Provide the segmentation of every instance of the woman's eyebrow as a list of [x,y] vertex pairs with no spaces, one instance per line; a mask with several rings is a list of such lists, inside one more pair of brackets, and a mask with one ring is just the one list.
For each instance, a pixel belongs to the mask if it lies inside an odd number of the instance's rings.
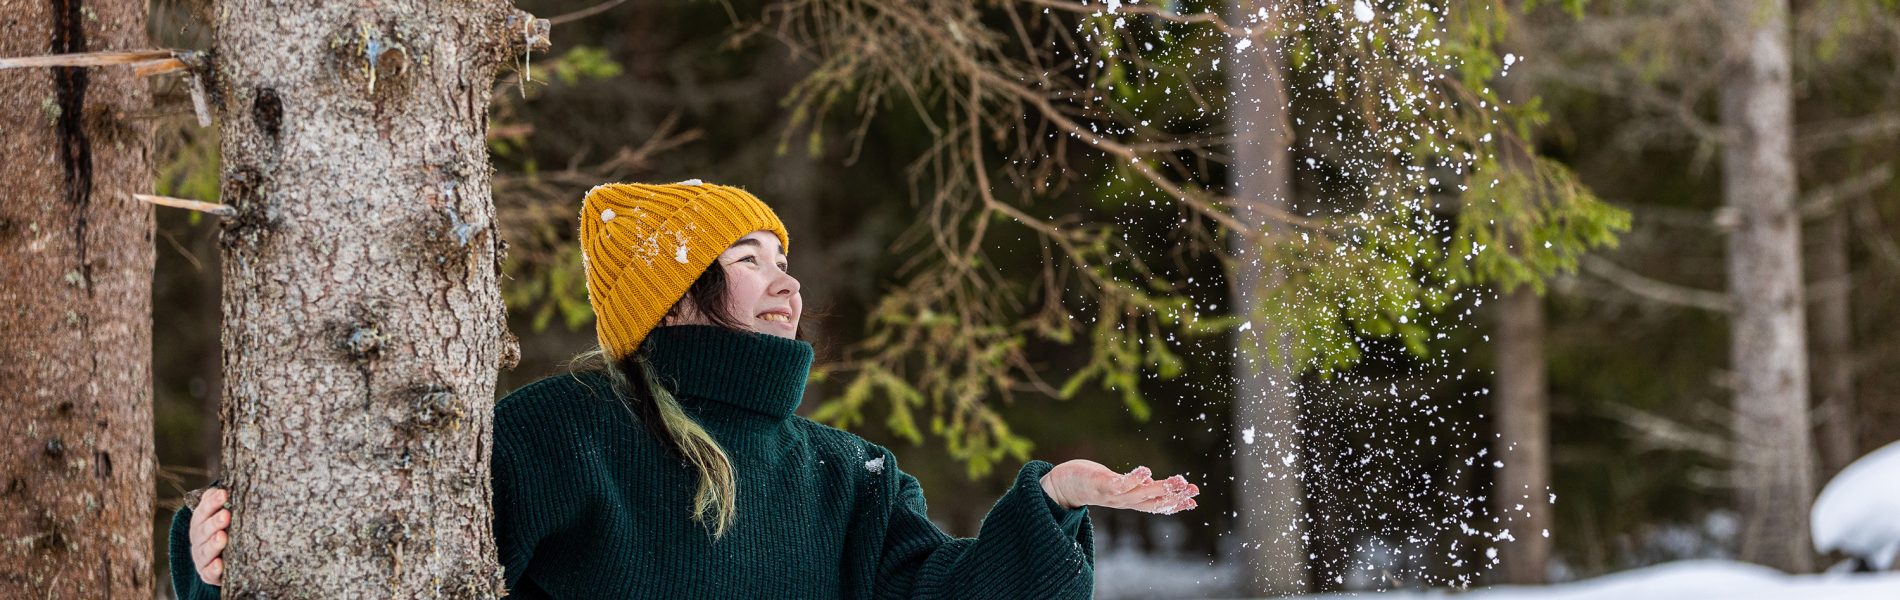
[[[745,238],[734,242],[730,248],[745,245],[749,245],[763,249],[762,243],[759,240],[750,238]],[[781,249],[778,254],[781,256],[789,256]]]

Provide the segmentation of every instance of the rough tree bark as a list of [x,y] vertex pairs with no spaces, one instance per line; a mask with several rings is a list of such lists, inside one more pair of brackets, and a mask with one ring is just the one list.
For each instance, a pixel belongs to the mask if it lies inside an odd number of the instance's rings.
[[1734,372],[1732,481],[1742,519],[1739,558],[1793,572],[1808,572],[1812,566],[1807,517],[1813,494],[1812,446],[1808,414],[1808,372],[1795,163],[1792,151],[1793,122],[1787,0],[1751,0],[1722,11],[1728,70],[1721,85],[1720,114],[1725,135],[1723,151],[1723,196],[1737,223],[1728,238],[1728,273],[1732,304],[1731,367]]
[[1492,498],[1492,512],[1508,519],[1515,541],[1500,546],[1499,569],[1504,584],[1543,584],[1552,541],[1546,535],[1552,524],[1553,507],[1549,503],[1548,388],[1546,374],[1544,299],[1526,286],[1501,294],[1497,312],[1495,411],[1496,432],[1501,433],[1494,451],[1506,465],[1499,470]]
[[1821,464],[1816,481],[1825,481],[1860,456],[1859,443],[1860,420],[1857,414],[1855,394],[1855,361],[1851,307],[1852,287],[1849,251],[1850,230],[1847,211],[1843,206],[1824,218],[1815,232],[1812,261],[1813,279],[1825,292],[1813,304],[1815,378],[1817,427]]
[[222,128],[222,198],[239,212],[221,230],[224,322],[223,484],[231,490],[233,520],[223,592],[234,597],[350,597],[372,588],[380,598],[484,598],[501,593],[491,529],[490,439],[495,380],[506,351],[502,302],[497,285],[501,250],[495,224],[485,134],[490,93],[498,69],[523,45],[546,47],[546,25],[498,0],[444,4],[414,0],[345,3],[226,0],[214,4],[212,96]]
[[[1231,232],[1228,241],[1234,267],[1229,275],[1235,314],[1252,315],[1253,326],[1237,335],[1234,367],[1237,384],[1233,413],[1235,460],[1237,529],[1241,536],[1242,592],[1259,596],[1296,594],[1308,590],[1307,553],[1303,539],[1306,510],[1303,483],[1297,476],[1302,466],[1298,419],[1297,380],[1288,365],[1267,356],[1270,343],[1285,348],[1289,342],[1285,333],[1258,317],[1266,312],[1260,304],[1261,292],[1278,283],[1280,276],[1271,264],[1264,264],[1253,241]],[[1236,197],[1271,206],[1286,207],[1292,197],[1290,152],[1292,134],[1278,43],[1232,50],[1228,110],[1235,152],[1228,179]],[[1228,15],[1250,15],[1271,0],[1233,0]],[[1237,213],[1243,222],[1260,224],[1270,237],[1277,228],[1264,216],[1241,207]]]
[[[0,460],[0,598],[151,598],[151,557],[153,433],[151,398],[151,278],[154,261],[152,210],[129,194],[150,192],[150,127],[127,116],[151,102],[146,86],[126,69],[0,69],[0,146],[8,149],[0,167],[0,392],[8,415],[0,420],[0,438],[7,442]],[[145,1],[0,1],[0,56],[14,57],[144,47]]]

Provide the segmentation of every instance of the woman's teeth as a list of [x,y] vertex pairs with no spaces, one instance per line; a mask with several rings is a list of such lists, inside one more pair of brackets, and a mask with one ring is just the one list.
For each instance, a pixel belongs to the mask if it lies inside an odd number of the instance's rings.
[[768,313],[760,315],[760,318],[764,320],[779,322],[790,322],[790,316],[778,313]]

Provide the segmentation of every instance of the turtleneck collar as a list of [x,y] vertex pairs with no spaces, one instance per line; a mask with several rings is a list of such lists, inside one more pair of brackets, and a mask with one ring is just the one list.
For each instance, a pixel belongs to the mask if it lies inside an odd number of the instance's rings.
[[801,402],[814,354],[812,346],[804,341],[708,325],[683,325],[654,328],[640,347],[664,384],[684,402],[707,400],[743,409],[779,420],[790,418]]

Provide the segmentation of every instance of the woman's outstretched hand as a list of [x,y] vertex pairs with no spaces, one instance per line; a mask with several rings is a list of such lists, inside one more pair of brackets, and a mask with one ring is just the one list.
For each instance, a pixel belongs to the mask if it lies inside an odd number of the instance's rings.
[[1149,467],[1139,467],[1125,474],[1116,472],[1101,464],[1089,460],[1077,459],[1057,465],[1040,479],[1045,494],[1064,507],[1097,506],[1135,510],[1152,513],[1170,514],[1195,508],[1197,504],[1192,498],[1198,495],[1199,489],[1179,475],[1155,482]]

